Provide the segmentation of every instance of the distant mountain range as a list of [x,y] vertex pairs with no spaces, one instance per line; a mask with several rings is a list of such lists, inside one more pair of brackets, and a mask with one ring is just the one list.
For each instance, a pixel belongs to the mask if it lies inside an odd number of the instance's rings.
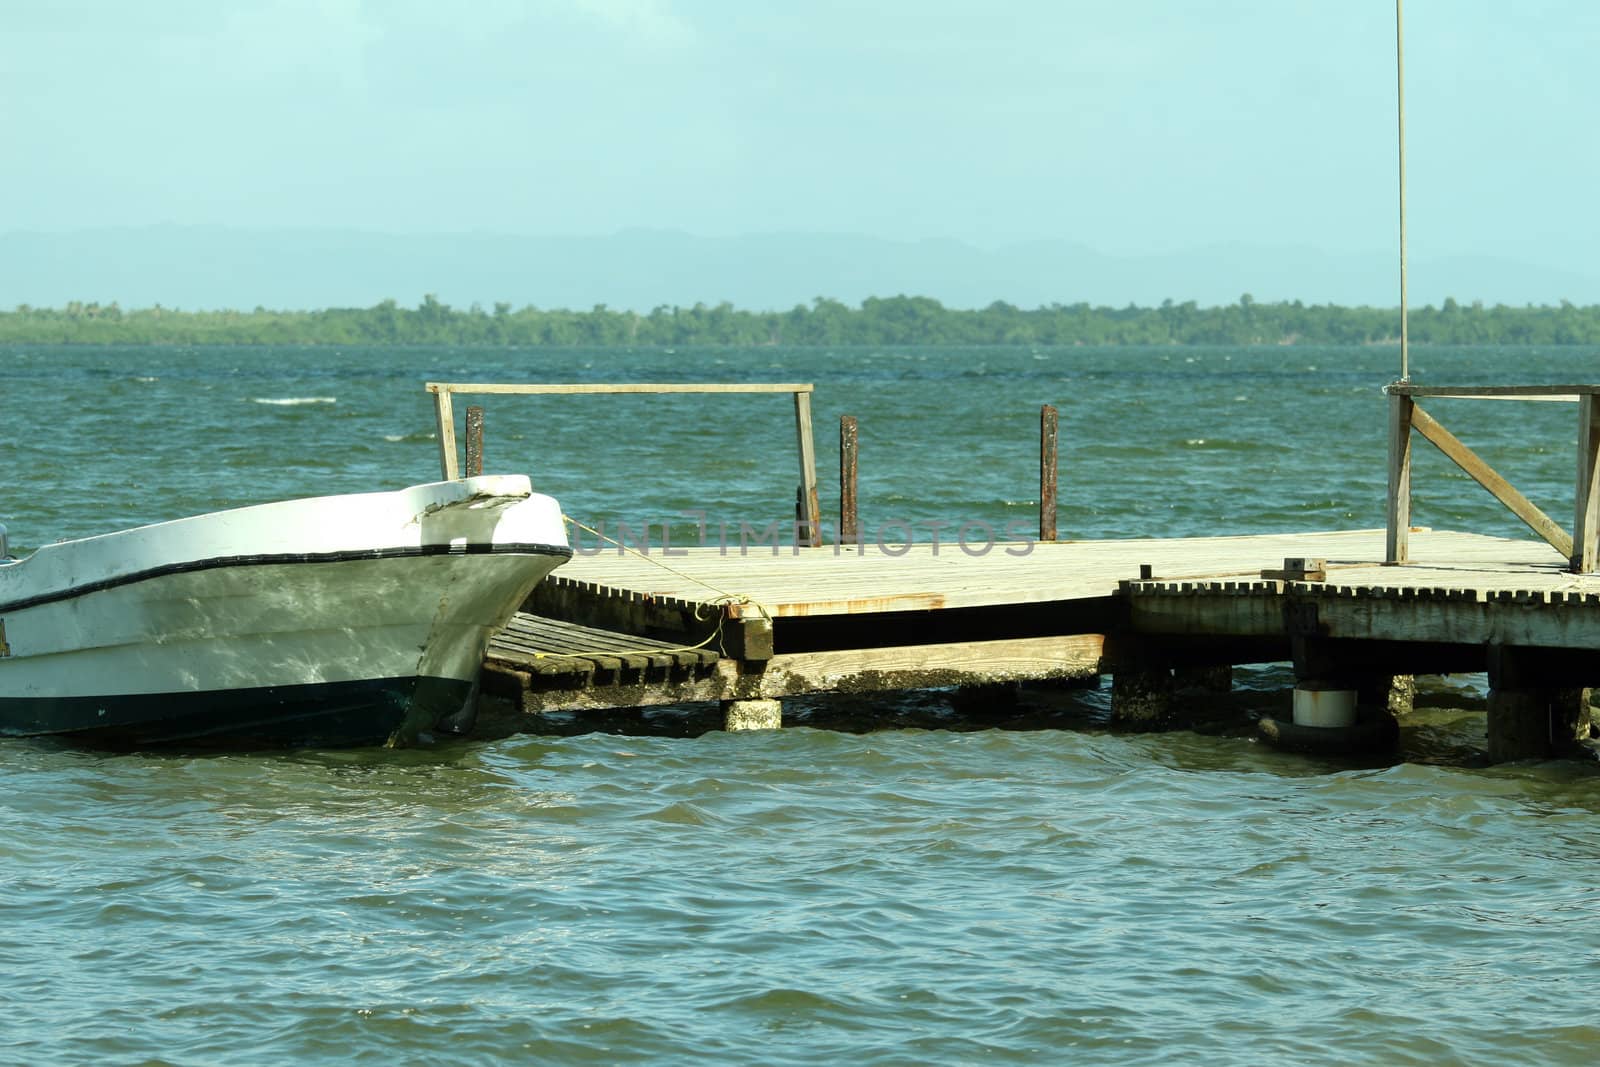
[[[347,230],[153,226],[64,232],[0,233],[0,309],[24,304],[53,307],[74,301],[203,309],[368,307],[390,297],[409,307],[431,292],[446,304],[585,309],[599,304],[643,312],[660,305],[730,302],[746,310],[786,309],[820,296],[855,304],[869,296],[930,296],[953,308],[982,308],[997,300],[1025,308],[1082,302],[1113,306],[1193,300],[1204,306],[1232,303],[1248,292],[1259,302],[1300,299],[1308,304],[1397,306],[1397,257],[1392,250],[1337,255],[1306,248],[1223,245],[1158,256],[1118,257],[1059,240],[984,249],[950,240],[897,241],[847,234],[766,234],[719,239],[669,231],[629,230],[606,236],[535,237],[487,234],[395,234]],[[1600,272],[1578,273],[1488,257],[1412,258],[1409,295],[1414,306],[1456,299],[1512,304],[1600,303]]]

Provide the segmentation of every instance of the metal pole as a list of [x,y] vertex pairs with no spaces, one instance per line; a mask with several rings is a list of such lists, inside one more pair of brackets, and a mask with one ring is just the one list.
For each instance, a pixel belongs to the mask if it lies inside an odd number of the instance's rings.
[[1398,160],[1399,164],[1399,237],[1400,265],[1400,333],[1401,381],[1409,381],[1406,221],[1406,173],[1403,32],[1403,0],[1396,0],[1397,107]]

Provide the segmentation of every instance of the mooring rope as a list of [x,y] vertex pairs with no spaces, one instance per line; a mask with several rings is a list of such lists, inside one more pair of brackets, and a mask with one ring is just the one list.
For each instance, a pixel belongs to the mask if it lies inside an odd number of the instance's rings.
[[695,602],[695,618],[704,621],[716,613],[716,626],[708,637],[692,645],[662,646],[629,650],[604,650],[561,652],[534,652],[534,658],[584,658],[663,654],[694,651],[704,648],[716,640],[718,653],[727,654],[720,641],[727,617],[724,608],[730,605],[752,605],[764,619],[770,620],[772,615],[765,605],[746,594],[731,592],[669,565],[563,513],[563,521],[592,534],[599,539],[685,580],[719,594],[711,600]]
[[765,618],[771,618],[770,612],[759,602],[747,595],[728,591],[669,565],[660,560],[623,543],[563,513],[563,520],[628,553],[686,580],[719,594],[718,600],[705,603],[725,604],[732,603],[754,605]]

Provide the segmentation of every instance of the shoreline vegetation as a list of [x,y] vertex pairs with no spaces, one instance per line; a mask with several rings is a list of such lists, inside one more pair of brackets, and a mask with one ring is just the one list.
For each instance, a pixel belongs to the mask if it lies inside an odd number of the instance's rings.
[[[387,345],[575,346],[776,345],[805,346],[1014,344],[1019,345],[1186,345],[1397,344],[1399,309],[1257,302],[1247,293],[1235,303],[1210,308],[1168,300],[1156,307],[1055,304],[1030,310],[997,301],[982,309],[951,309],[928,297],[868,298],[856,307],[822,297],[787,311],[747,311],[729,305],[659,306],[646,314],[598,306],[586,311],[513,307],[507,302],[456,310],[429,293],[416,308],[402,308],[392,299],[364,309],[186,311],[164,307],[124,310],[117,305],[73,302],[61,309],[20,306],[0,313],[0,344]],[[1487,306],[1446,301],[1409,311],[1409,340],[1421,344],[1600,345],[1600,305]]]

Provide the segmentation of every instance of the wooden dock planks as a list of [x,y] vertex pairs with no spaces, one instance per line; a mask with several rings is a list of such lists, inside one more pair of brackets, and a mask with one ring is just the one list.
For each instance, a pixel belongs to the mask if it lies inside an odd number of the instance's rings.
[[[698,547],[644,557],[612,551],[576,556],[529,598],[545,614],[519,613],[489,646],[490,685],[531,712],[653,705],[705,700],[744,701],[816,693],[1004,684],[1023,680],[1080,679],[1137,665],[1141,656],[1239,663],[1287,657],[1289,640],[1306,637],[1421,646],[1453,645],[1450,664],[1476,664],[1491,642],[1574,650],[1600,648],[1600,576],[1573,574],[1557,551],[1538,541],[1413,529],[1411,565],[1385,565],[1385,530],[1170,539],[997,544],[976,555],[953,543],[740,551]],[[1323,561],[1323,581],[1296,581],[1283,564],[1290,559]]]
[[[645,559],[612,550],[573,558],[550,579],[597,596],[619,596],[693,608],[726,596],[746,597],[775,617],[868,613],[1039,603],[1110,596],[1149,563],[1154,578],[1165,580],[1259,579],[1260,572],[1295,556],[1327,559],[1330,582],[1399,589],[1465,585],[1487,591],[1600,589],[1600,578],[1572,575],[1557,552],[1536,542],[1461,533],[1412,531],[1414,565],[1384,568],[1384,530],[1196,538],[996,544],[981,556],[964,552],[958,544],[890,545],[891,554],[872,544],[859,552],[852,546],[791,549],[688,548]],[[755,609],[737,603],[729,613],[736,618]]]

